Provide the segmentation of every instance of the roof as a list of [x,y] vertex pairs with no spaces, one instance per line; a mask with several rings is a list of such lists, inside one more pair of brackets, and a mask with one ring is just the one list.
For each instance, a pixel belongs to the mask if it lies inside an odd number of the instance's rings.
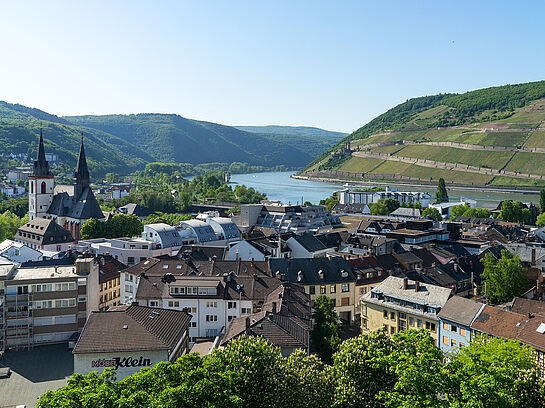
[[327,248],[322,241],[318,239],[311,233],[303,233],[305,234],[295,236],[291,238],[301,245],[303,248],[309,252],[316,252],[326,250]]
[[390,276],[376,286],[372,291],[363,296],[367,301],[371,300],[371,293],[377,293],[386,296],[411,302],[438,308],[443,307],[451,295],[452,292],[450,288],[445,288],[430,284],[420,283],[418,292],[416,290],[415,281],[407,280],[407,289],[403,289],[403,278]]
[[133,304],[123,310],[119,310],[103,312],[92,312],[89,317],[72,353],[94,353],[117,352],[144,350],[173,350],[188,328],[192,316],[185,312],[171,309],[164,309],[139,306]]
[[[84,187],[79,197],[73,197],[66,191],[56,193],[53,197],[52,202],[47,211],[47,213],[61,217],[69,217],[79,219],[89,219],[93,218],[100,219],[104,218],[104,214],[103,214],[91,188],[89,187]],[[74,192],[78,191],[72,187],[74,186],[68,186],[67,190]],[[59,188],[63,186],[55,186]]]
[[132,203],[130,203],[125,205],[118,208],[117,211],[121,213],[132,215],[136,215],[138,217],[143,217],[141,218],[147,217],[153,213],[154,212],[138,204]]
[[500,337],[511,338],[516,338],[520,330],[520,326],[525,322],[526,318],[524,315],[507,311],[502,309],[486,305],[471,326],[472,329],[484,333]]
[[513,312],[526,315],[536,313],[545,316],[545,302],[536,300],[527,299],[525,298],[515,297],[513,300],[512,305],[510,309]]
[[161,241],[163,248],[168,248],[172,247],[181,246],[181,238],[176,229],[168,224],[162,223],[156,223],[154,224],[148,224],[144,225],[144,233],[150,229],[157,233]]
[[38,146],[37,157],[33,165],[33,171],[32,175],[37,176],[50,176],[52,175],[49,168],[49,164],[45,157],[45,151],[43,139],[42,130],[40,129],[39,145]]
[[484,305],[481,303],[465,298],[458,296],[452,296],[445,304],[438,315],[441,318],[447,320],[469,327],[477,315]]
[[390,213],[391,216],[412,217],[420,217],[421,215],[420,209],[416,208],[409,208],[399,207],[394,211]]
[[285,275],[287,281],[298,284],[326,284],[355,282],[356,278],[352,270],[346,260],[340,257],[332,257],[330,258],[292,259],[271,259],[269,262],[272,273],[277,274],[278,272]]
[[28,242],[40,245],[47,245],[72,242],[74,241],[70,232],[51,219],[39,218],[35,218],[19,228],[14,238],[26,242]]
[[99,266],[99,283],[103,283],[115,278],[119,277],[120,271],[126,269],[128,266],[121,262],[110,255],[97,255],[96,258],[98,262]]

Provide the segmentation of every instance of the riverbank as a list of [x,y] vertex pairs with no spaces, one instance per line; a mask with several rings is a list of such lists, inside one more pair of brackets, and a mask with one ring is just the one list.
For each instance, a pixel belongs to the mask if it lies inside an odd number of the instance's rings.
[[[426,184],[394,182],[390,182],[386,180],[368,181],[362,181],[355,179],[351,179],[331,178],[311,176],[305,176],[294,173],[290,176],[295,179],[319,182],[336,183],[347,183],[365,187],[379,185],[400,187],[423,188],[429,188],[437,185],[433,183]],[[498,193],[513,194],[530,194],[535,195],[539,194],[540,188],[532,189],[527,187],[521,188],[505,188],[484,186],[466,186],[448,185],[448,190],[469,191],[486,191]]]

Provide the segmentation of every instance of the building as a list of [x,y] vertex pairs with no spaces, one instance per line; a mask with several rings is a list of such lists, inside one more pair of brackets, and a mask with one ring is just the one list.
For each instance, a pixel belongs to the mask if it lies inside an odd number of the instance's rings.
[[[126,269],[128,267],[110,255],[100,255],[96,257],[99,267],[99,310],[104,311],[108,310],[111,306],[117,306],[123,304],[130,304],[133,299],[125,299],[121,292],[124,288],[125,282],[125,276],[121,276],[121,271]],[[136,292],[133,288],[130,293],[134,294]]]
[[121,185],[119,186],[113,186],[111,189],[111,198],[114,199],[120,199],[123,197],[130,195],[130,190],[129,186],[125,186]]
[[404,330],[426,328],[435,341],[435,345],[439,347],[439,321],[438,314],[452,294],[450,289],[397,277],[390,276],[361,297],[361,325],[363,334],[378,330],[382,330],[391,335]]
[[262,228],[270,228],[276,231],[285,232],[303,233],[307,231],[314,232],[327,232],[332,231],[333,227],[343,225],[337,215],[333,215],[327,210],[325,206],[316,205],[310,206],[288,205],[284,205],[276,201],[263,201],[263,204],[253,204],[241,205],[241,212],[239,216],[232,218],[241,231],[246,231],[256,226]]
[[12,240],[4,240],[0,245],[0,256],[9,260],[15,263],[22,263],[32,261],[37,261],[42,260],[43,254],[41,251],[34,249],[27,245],[21,242],[17,242]]
[[3,265],[1,270],[3,275],[0,303],[5,305],[4,310],[5,323],[0,329],[3,335],[5,348],[18,347],[30,347],[40,344],[66,342],[73,334],[81,331],[89,314],[98,308],[98,267],[92,258],[79,258],[74,261],[70,259],[34,262],[24,264],[19,267]]
[[[149,215],[153,214],[153,211],[134,203],[129,203],[116,209],[115,212],[118,213],[128,215],[136,215],[139,219],[143,221],[147,219]],[[119,190],[122,191],[124,190]],[[113,190],[112,193],[113,195]]]
[[319,239],[311,233],[306,232],[300,235],[296,235],[289,238],[286,242],[291,251],[291,258],[311,258],[324,257],[328,254],[336,250],[336,246],[327,246]]
[[242,336],[261,337],[265,338],[274,346],[279,348],[283,356],[287,356],[299,349],[303,350],[308,354],[310,350],[310,330],[312,329],[310,299],[309,295],[305,293],[302,287],[284,284],[267,296],[261,311],[247,316],[232,319],[225,333],[221,338],[221,345],[225,346],[229,342]]
[[352,270],[346,260],[340,257],[334,257],[330,258],[290,259],[271,259],[269,262],[272,273],[283,280],[294,284],[303,286],[306,293],[310,295],[312,302],[320,295],[325,295],[332,299],[335,305],[335,310],[343,322],[350,323],[354,321],[356,310],[356,304],[354,296],[356,279]]
[[458,202],[447,202],[430,204],[430,207],[438,210],[441,215],[445,218],[450,218],[452,209],[456,206],[462,205],[466,205],[472,208],[476,208],[476,201],[471,199],[465,199],[467,200],[462,200]]
[[352,204],[367,204],[367,205],[378,202],[381,199],[393,199],[399,202],[400,205],[405,204],[414,204],[419,203],[424,208],[428,206],[431,202],[431,196],[429,193],[421,192],[401,192],[387,187],[384,191],[365,191],[345,189],[337,192],[339,200],[339,204],[343,205]]
[[39,218],[34,218],[27,223],[20,227],[14,237],[14,241],[24,244],[31,248],[38,250],[53,251],[59,252],[68,250],[72,246],[74,239],[71,233],[51,219]]
[[171,248],[172,253],[177,253],[183,244],[178,233],[177,232],[176,228],[164,223],[157,223],[153,224],[148,224],[144,225],[144,229],[142,233],[142,239],[151,241],[155,242],[160,245],[161,248]]
[[163,247],[161,243],[156,241],[147,240],[140,238],[116,238],[112,239],[102,238],[79,241],[76,246],[75,244],[72,248],[79,252],[84,252],[88,251],[96,255],[110,255],[125,265],[130,266],[137,264],[151,257],[155,257],[165,255],[170,255],[175,251],[177,247]]
[[127,307],[105,312],[95,312],[91,313],[73,351],[74,359],[74,372],[82,374],[88,374],[92,371],[103,372],[105,368],[113,367],[116,373],[116,380],[120,380],[139,371],[142,367],[151,367],[158,362],[165,361],[173,362],[178,358],[188,352],[189,348],[188,328],[191,315],[183,311],[144,307],[133,304]]
[[460,296],[452,296],[446,303],[438,314],[440,321],[440,348],[443,352],[448,353],[455,351],[457,348],[469,345],[471,338],[471,325],[486,305]]
[[202,213],[197,215],[197,219],[203,221],[207,224],[213,229],[216,236],[218,240],[225,240],[240,239],[241,235],[239,230],[237,226],[230,218],[224,217],[219,217],[219,214],[213,214],[210,212],[208,213]]
[[37,158],[34,162],[33,173],[28,176],[29,184],[29,220],[32,221],[36,218],[51,219],[70,232],[76,242],[79,238],[81,225],[91,218],[103,220],[104,216],[90,186],[90,178],[82,139],[76,170],[74,174],[74,185],[55,185],[54,177],[50,171],[45,155],[42,133],[40,135]]
[[11,184],[0,184],[0,193],[4,193],[5,194],[9,197],[18,197],[24,195],[26,191],[25,187]]
[[181,221],[176,224],[176,229],[182,241],[182,245],[187,245],[191,244],[204,243],[218,240],[218,237],[211,225],[201,220],[195,219],[185,221]]

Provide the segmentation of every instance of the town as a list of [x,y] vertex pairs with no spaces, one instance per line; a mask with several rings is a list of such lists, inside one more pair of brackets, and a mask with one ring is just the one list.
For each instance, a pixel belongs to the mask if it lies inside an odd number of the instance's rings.
[[[506,201],[492,211],[476,207],[476,201],[449,202],[446,190],[439,189],[436,199],[426,192],[406,192],[393,188],[342,188],[334,194],[336,201],[329,211],[325,205],[290,205],[264,199],[260,204],[241,204],[236,214],[228,211],[234,205],[193,203],[193,217],[169,225],[164,222],[143,223],[140,236],[82,238],[90,219],[105,223],[117,214],[145,222],[154,212],[137,204],[128,204],[103,213],[93,191],[82,138],[72,184],[62,185],[55,183],[40,133],[36,159],[28,176],[28,221],[0,245],[0,359],[18,367],[18,357],[47,352],[49,358],[73,360],[71,373],[87,374],[113,368],[117,382],[161,361],[172,362],[190,352],[205,356],[243,337],[263,337],[286,357],[298,351],[331,359],[313,333],[320,329],[315,307],[329,307],[335,318],[335,336],[345,340],[378,331],[390,336],[411,329],[425,329],[445,356],[483,336],[515,340],[530,347],[541,372],[545,369],[545,229],[520,221],[502,220],[514,203]],[[517,203],[535,221],[541,212],[538,205]],[[14,390],[21,391],[23,379],[13,373],[1,383],[15,382]],[[130,187],[113,187],[112,192],[130,192]],[[7,377],[11,367],[2,369]],[[34,394],[29,383],[27,393]],[[508,264],[510,276],[504,275]]]

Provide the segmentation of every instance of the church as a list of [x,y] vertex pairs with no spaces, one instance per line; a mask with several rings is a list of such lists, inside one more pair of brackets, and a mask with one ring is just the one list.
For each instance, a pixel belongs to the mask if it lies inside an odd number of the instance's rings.
[[40,136],[37,157],[33,166],[33,173],[28,176],[29,182],[29,222],[37,218],[51,219],[70,232],[75,241],[79,240],[80,227],[88,220],[94,218],[104,221],[104,216],[90,186],[90,177],[82,138],[79,155],[74,176],[74,183],[70,185],[55,185],[54,177],[49,168],[49,164],[46,160],[42,132],[40,132]]

